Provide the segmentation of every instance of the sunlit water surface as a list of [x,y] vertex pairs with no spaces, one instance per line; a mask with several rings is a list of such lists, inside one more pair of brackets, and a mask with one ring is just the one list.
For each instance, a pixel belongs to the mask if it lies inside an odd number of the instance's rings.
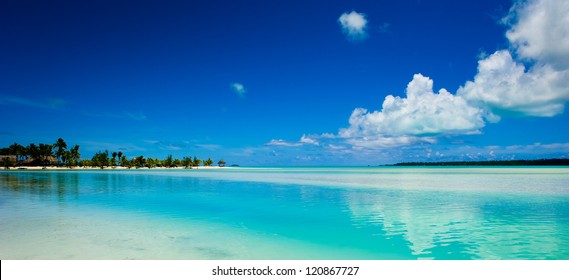
[[420,168],[376,167],[372,168],[226,168],[219,170],[36,171],[0,171],[0,259],[569,259],[569,168]]

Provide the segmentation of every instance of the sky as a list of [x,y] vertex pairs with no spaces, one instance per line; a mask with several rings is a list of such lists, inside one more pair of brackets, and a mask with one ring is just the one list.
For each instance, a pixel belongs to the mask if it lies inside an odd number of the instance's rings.
[[569,157],[569,116],[565,107],[569,97],[569,2],[564,0],[500,1],[315,1],[311,0],[265,1],[9,1],[0,2],[0,144],[3,148],[13,143],[54,143],[60,136],[70,145],[79,144],[82,156],[88,158],[98,151],[122,151],[128,158],[140,155],[163,158],[168,155],[210,157],[245,166],[318,165],[374,165],[411,161],[488,160]]

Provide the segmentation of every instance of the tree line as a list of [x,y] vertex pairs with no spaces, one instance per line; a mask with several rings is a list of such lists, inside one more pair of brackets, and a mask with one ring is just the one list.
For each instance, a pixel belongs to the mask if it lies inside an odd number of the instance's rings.
[[393,166],[565,166],[569,165],[569,159],[557,158],[552,159],[548,159],[526,160],[503,160],[481,161],[463,161],[441,162],[406,162],[394,164]]
[[[23,146],[17,143],[12,144],[8,147],[0,148],[0,155],[3,155],[0,162],[4,167],[25,166],[63,166],[72,167],[76,166],[87,167],[98,167],[100,168],[121,166],[129,168],[156,167],[164,167],[171,168],[178,167],[193,168],[201,165],[206,166],[210,166],[214,165],[214,161],[210,158],[204,160],[200,159],[196,156],[179,159],[169,155],[164,159],[139,156],[128,159],[122,151],[112,152],[110,154],[108,150],[96,152],[91,159],[82,159],[79,152],[80,146],[76,144],[69,149],[66,142],[60,137],[54,144],[36,144],[32,143],[27,146]],[[225,166],[226,162],[222,159],[216,163],[220,166]]]

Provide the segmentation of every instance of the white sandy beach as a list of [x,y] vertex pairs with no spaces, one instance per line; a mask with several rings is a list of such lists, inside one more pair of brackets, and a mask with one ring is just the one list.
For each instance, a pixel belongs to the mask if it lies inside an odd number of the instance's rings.
[[[170,167],[172,168],[164,167],[156,167],[150,168],[146,167],[138,168],[129,168],[120,166],[106,167],[102,168],[98,167],[89,167],[85,166],[81,167],[80,166],[70,167],[46,166],[48,167],[38,166],[20,166],[16,167],[9,167],[8,170],[142,170],[146,169],[147,170],[151,169],[162,170],[180,170],[184,169],[191,170],[201,170],[226,168],[228,167],[212,166],[204,166],[188,168],[182,167]],[[1,170],[7,170],[5,169],[0,169]]]

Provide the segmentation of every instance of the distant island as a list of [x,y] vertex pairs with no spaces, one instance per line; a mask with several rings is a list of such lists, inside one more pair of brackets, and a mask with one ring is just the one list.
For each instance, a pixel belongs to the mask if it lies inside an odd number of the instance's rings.
[[554,158],[556,159],[548,159],[526,160],[503,160],[481,161],[458,161],[436,162],[409,162],[397,163],[389,166],[569,166],[569,159]]

